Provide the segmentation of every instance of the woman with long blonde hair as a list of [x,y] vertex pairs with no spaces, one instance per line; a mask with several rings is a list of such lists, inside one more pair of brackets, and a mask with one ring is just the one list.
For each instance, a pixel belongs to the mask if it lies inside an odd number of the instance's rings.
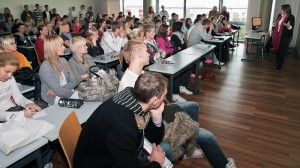
[[96,65],[93,60],[91,56],[87,54],[87,40],[84,38],[80,36],[75,36],[77,37],[72,38],[70,42],[70,48],[73,53],[73,55],[68,62],[70,62],[69,63],[78,83],[85,79],[90,77],[89,72],[89,68],[94,65]]
[[77,85],[77,81],[69,64],[64,58],[59,57],[59,55],[63,55],[65,47],[64,46],[63,39],[57,35],[46,36],[44,42],[44,60],[41,66],[39,71],[41,82],[41,93],[42,99],[51,105],[57,103],[60,97],[67,98],[78,98],[78,92],[73,90]]

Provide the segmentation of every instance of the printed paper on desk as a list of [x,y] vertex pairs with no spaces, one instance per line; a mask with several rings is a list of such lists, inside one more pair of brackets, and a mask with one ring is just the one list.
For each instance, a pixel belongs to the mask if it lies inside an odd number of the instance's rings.
[[[152,151],[152,145],[145,137],[144,139],[144,148],[147,152],[148,153],[150,154]],[[170,161],[170,160],[165,157],[164,164],[163,162],[162,168],[173,168],[173,165]]]
[[35,115],[34,114],[32,118],[35,119],[42,117],[48,114],[43,110],[39,112],[38,111]]

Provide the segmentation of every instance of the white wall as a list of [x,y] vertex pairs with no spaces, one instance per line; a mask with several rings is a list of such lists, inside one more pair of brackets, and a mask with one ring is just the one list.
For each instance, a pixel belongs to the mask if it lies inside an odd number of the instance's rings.
[[294,27],[293,38],[290,44],[291,47],[295,47],[297,38],[297,36],[300,36],[300,34],[298,34],[299,30],[299,24],[300,10],[299,12],[300,6],[300,1],[298,0],[274,0],[275,2],[275,7],[273,15],[273,22],[275,22],[277,18],[277,14],[278,15],[281,8],[281,5],[286,4],[290,4],[290,5],[292,9],[292,13],[295,17],[295,22]]
[[75,6],[77,11],[79,11],[81,5],[85,5],[86,9],[90,6],[95,6],[95,1],[101,1],[99,0],[1,0],[1,4],[0,11],[3,12],[4,8],[7,7],[10,9],[12,14],[13,14],[14,18],[20,18],[21,14],[24,9],[23,7],[26,3],[28,5],[30,10],[32,11],[35,9],[35,5],[37,2],[40,6],[40,9],[44,10],[44,5],[49,5],[49,9],[57,8],[57,13],[61,15],[68,15],[70,7]]
[[108,9],[107,0],[95,0],[95,12],[97,13],[104,14],[104,13],[108,14]]
[[95,3],[96,13],[100,13],[101,14],[106,13],[110,15],[114,13],[116,17],[121,10],[120,5],[121,5],[120,0],[95,0]]
[[252,28],[252,23],[251,18],[257,16],[259,16],[259,8],[260,0],[249,0],[248,3],[247,17],[246,24],[246,31],[250,31]]

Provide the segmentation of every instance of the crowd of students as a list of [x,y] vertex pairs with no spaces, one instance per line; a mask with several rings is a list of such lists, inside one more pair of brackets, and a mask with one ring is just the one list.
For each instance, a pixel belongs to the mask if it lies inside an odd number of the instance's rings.
[[[50,13],[48,5],[45,5],[45,11],[40,10],[39,3],[32,13],[26,4],[20,19],[16,19],[11,29],[13,36],[0,37],[1,54],[0,59],[0,80],[1,90],[0,94],[1,100],[0,117],[1,121],[6,121],[14,113],[8,113],[14,105],[23,106],[25,110],[14,112],[29,117],[41,110],[37,105],[22,96],[12,75],[16,71],[25,66],[31,67],[25,56],[17,51],[16,45],[26,45],[33,35],[37,36],[33,42],[40,62],[39,74],[41,82],[41,98],[50,105],[56,104],[60,97],[80,99],[76,86],[83,80],[90,77],[88,69],[95,64],[91,57],[111,52],[120,52],[120,65],[118,65],[120,80],[119,93],[101,105],[89,119],[80,136],[74,158],[74,167],[81,167],[85,165],[122,167],[136,167],[138,163],[138,144],[142,135],[135,130],[145,130],[145,136],[152,142],[161,145],[153,145],[153,152],[148,158],[154,167],[160,167],[163,162],[165,154],[169,160],[173,161],[172,148],[168,142],[162,142],[164,124],[162,114],[165,106],[164,101],[166,93],[166,79],[160,75],[144,73],[143,68],[148,65],[152,64],[194,45],[199,44],[206,40],[212,39],[212,32],[228,28],[226,21],[230,13],[224,13],[225,17],[221,18],[218,12],[210,12],[211,20],[206,18],[206,14],[198,15],[193,26],[190,18],[179,20],[177,13],[172,13],[168,23],[169,14],[162,5],[161,15],[156,15],[152,7],[150,7],[148,13],[143,19],[135,18],[129,12],[126,17],[121,11],[117,16],[105,14],[94,16],[91,6],[87,12],[83,4],[80,11],[76,13],[76,8],[72,6],[71,19],[66,16],[60,17],[55,8]],[[234,160],[225,157],[213,134],[203,128],[199,128],[196,141],[203,151],[196,149],[190,158],[198,158],[205,155],[214,168],[235,167]],[[193,121],[198,121],[199,105],[195,102],[187,101],[178,94],[194,94],[187,89],[190,70],[187,70],[174,79],[174,93],[173,98],[174,104],[191,117]],[[130,114],[132,104],[136,105],[140,114],[134,114],[144,118],[149,110],[152,116],[146,120],[146,125],[142,128],[136,128],[135,121]],[[104,111],[112,115],[113,110],[118,116],[118,111],[112,109],[127,111],[123,117],[105,116]],[[72,56],[68,61],[62,57],[66,48],[71,50]],[[102,128],[97,126],[100,120],[111,121],[110,126],[106,125]],[[132,95],[130,99],[120,100],[124,94]],[[102,140],[97,141],[98,131],[103,133]],[[6,13],[7,24],[13,16]],[[213,56],[214,63],[219,65],[218,58]],[[106,159],[99,161],[98,157],[102,157]],[[217,22],[222,25],[217,27]]]

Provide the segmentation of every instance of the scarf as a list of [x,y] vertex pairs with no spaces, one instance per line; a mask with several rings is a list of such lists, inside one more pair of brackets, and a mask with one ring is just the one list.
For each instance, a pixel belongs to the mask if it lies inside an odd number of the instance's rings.
[[[275,23],[275,28],[273,34],[272,41],[273,47],[275,52],[278,52],[279,50],[280,44],[283,28],[283,23],[287,23],[286,22],[289,17],[289,13],[288,15],[287,13],[284,19],[280,25],[280,28],[279,25],[279,21],[281,20],[282,16],[281,14],[277,19]],[[279,26],[279,30],[278,32],[278,28]]]
[[175,35],[180,39],[182,45],[183,43],[184,45],[184,37],[183,33],[177,31],[172,33]]
[[113,102],[115,102],[115,103],[123,106],[131,110],[134,114],[137,125],[139,130],[144,130],[146,127],[150,119],[150,113],[146,112],[144,112],[141,106],[133,95],[132,93],[132,89],[131,87],[127,87],[122,91],[116,94],[113,98]]

